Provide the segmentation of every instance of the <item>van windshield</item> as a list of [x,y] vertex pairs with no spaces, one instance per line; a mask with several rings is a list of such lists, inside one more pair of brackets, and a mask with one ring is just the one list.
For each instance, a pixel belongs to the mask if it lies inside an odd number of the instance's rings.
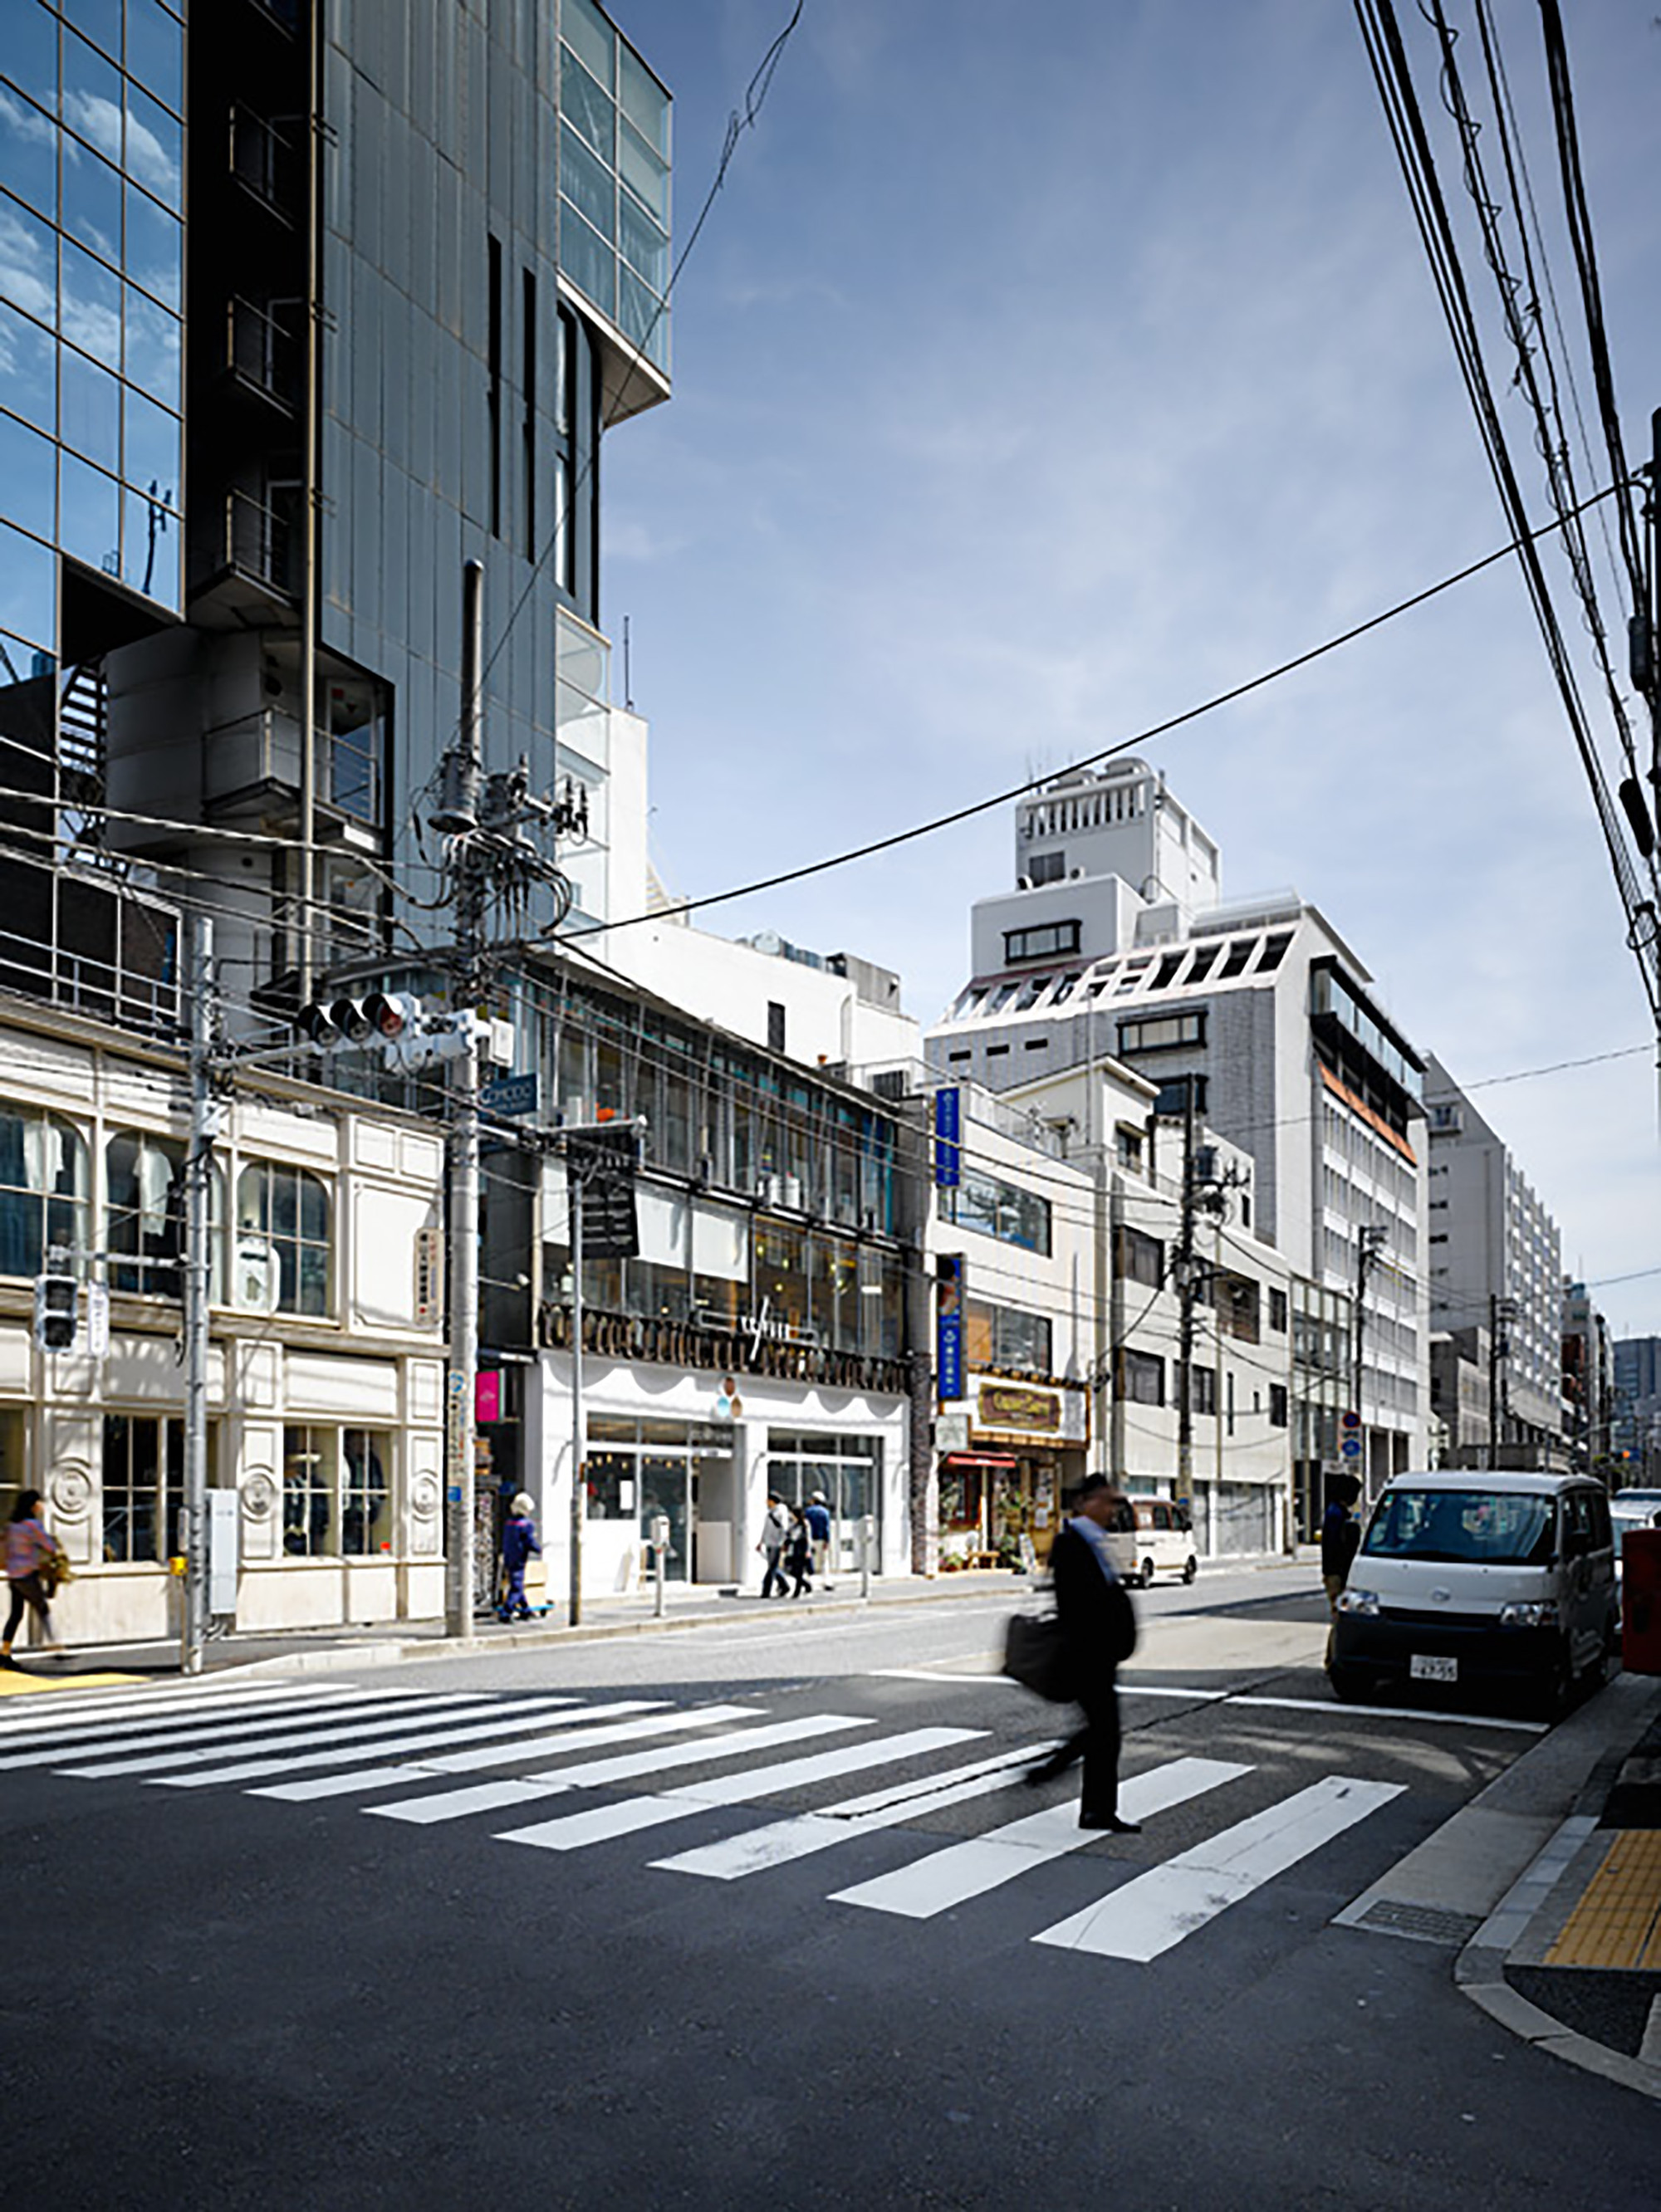
[[1547,1564],[1555,1550],[1555,1514],[1552,1499],[1501,1492],[1395,1489],[1382,1500],[1367,1530],[1362,1548],[1365,1556],[1494,1565]]

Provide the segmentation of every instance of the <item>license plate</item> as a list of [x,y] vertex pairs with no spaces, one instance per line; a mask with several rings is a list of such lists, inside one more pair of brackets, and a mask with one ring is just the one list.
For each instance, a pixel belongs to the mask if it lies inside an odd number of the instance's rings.
[[1411,1679],[1439,1682],[1453,1682],[1457,1680],[1457,1661],[1451,1656],[1415,1654],[1411,1656],[1409,1670]]

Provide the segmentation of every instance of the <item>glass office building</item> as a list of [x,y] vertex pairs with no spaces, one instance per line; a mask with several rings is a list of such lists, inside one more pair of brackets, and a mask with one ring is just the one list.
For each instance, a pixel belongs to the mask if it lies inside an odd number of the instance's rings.
[[57,660],[100,645],[96,615],[60,583],[58,556],[176,614],[180,611],[184,29],[180,14],[158,0],[9,0],[0,55],[0,621],[10,682],[44,656]]

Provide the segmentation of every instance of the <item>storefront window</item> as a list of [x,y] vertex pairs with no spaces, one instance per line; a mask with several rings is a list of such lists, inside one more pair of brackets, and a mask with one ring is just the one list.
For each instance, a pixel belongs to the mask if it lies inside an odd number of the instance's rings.
[[768,1486],[788,1502],[806,1504],[816,1492],[823,1492],[832,1517],[832,1559],[843,1571],[858,1565],[861,1530],[866,1516],[874,1521],[873,1569],[880,1554],[882,1441],[876,1437],[770,1430],[768,1443]]
[[183,1431],[180,1421],[168,1417],[110,1414],[103,1421],[101,1468],[103,1520],[102,1557],[108,1563],[161,1561],[173,1555],[179,1548],[183,1478]]
[[392,1440],[390,1435],[369,1430],[348,1428],[344,1433],[341,1516],[342,1550],[347,1556],[369,1556],[388,1552],[392,1547],[390,1472]]
[[338,1469],[338,1438],[332,1428],[290,1425],[284,1428],[283,1517],[283,1551],[287,1557],[330,1556],[336,1548],[332,1541],[335,1496]]

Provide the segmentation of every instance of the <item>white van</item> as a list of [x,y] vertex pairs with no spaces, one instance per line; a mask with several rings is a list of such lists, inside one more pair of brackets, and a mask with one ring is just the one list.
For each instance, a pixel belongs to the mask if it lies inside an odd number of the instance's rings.
[[1608,1494],[1585,1477],[1517,1472],[1447,1471],[1399,1474],[1376,1504],[1337,1607],[1329,1675],[1336,1695],[1348,1701],[1389,1694],[1416,1683],[1521,1691],[1550,1711],[1561,1710],[1577,1680],[1601,1679],[1620,1630]]
[[1198,1570],[1190,1516],[1184,1507],[1169,1500],[1138,1497],[1127,1501],[1135,1525],[1124,1530],[1130,1562],[1125,1571],[1129,1580],[1140,1580],[1142,1588],[1151,1587],[1157,1573],[1177,1575],[1184,1583],[1192,1583]]

